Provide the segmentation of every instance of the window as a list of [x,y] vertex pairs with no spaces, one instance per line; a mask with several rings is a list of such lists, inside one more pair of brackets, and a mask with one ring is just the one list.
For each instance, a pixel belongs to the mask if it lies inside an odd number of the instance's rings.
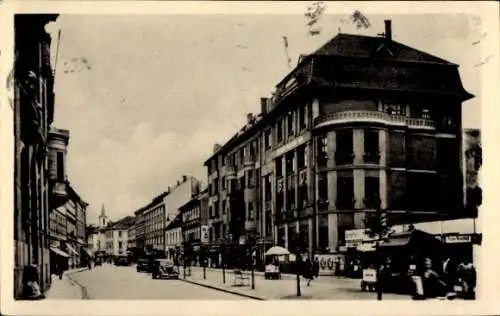
[[118,248],[120,249],[124,248],[123,247],[122,241],[119,241],[118,244]]
[[308,194],[307,177],[307,173],[302,171],[299,177],[300,178],[299,187],[299,193],[298,191],[299,197],[299,207],[303,208],[307,206],[308,200]]
[[284,194],[284,190],[283,179],[280,179],[276,181],[277,185],[276,194],[276,212],[279,213],[283,210]]
[[327,173],[324,172],[319,174],[318,185],[318,197],[320,201],[328,201],[328,188]]
[[307,127],[306,120],[306,106],[301,106],[299,109],[299,128],[301,131],[305,129]]
[[248,183],[248,187],[251,188],[255,187],[255,170],[249,170],[247,171]]
[[307,166],[307,159],[306,150],[305,146],[302,146],[297,149],[297,158],[298,168],[299,170]]
[[278,157],[277,159],[276,157],[276,176],[279,177],[283,176],[282,163],[282,157]]
[[379,149],[379,131],[374,129],[369,129],[364,131],[364,163],[379,163],[380,154]]
[[61,152],[57,152],[56,157],[57,161],[56,165],[57,169],[57,179],[62,181],[65,179],[64,168],[64,154]]
[[219,201],[215,201],[217,202],[214,202],[215,216],[217,219],[220,215],[219,204]]
[[118,231],[118,237],[121,238],[122,236],[122,231]]
[[295,171],[294,164],[294,151],[287,153],[285,157],[286,157],[286,173],[289,174],[294,172]]
[[280,119],[277,124],[277,142],[279,143],[283,141],[283,121]]
[[354,208],[354,185],[353,180],[352,171],[348,172],[338,173],[337,184],[337,209],[344,210],[350,210]]
[[265,149],[267,149],[271,148],[272,144],[272,140],[271,138],[272,132],[271,134],[271,129],[269,129],[265,131],[264,135]]
[[266,224],[265,235],[267,236],[271,236],[272,234],[272,216],[271,211],[266,211],[266,220],[265,218]]
[[353,160],[354,156],[353,151],[353,129],[346,129],[337,131],[336,136],[337,149],[335,155],[336,164],[338,165],[347,164],[351,164]]
[[424,119],[430,119],[431,117],[430,110],[428,109],[422,109],[421,116]]
[[290,112],[287,116],[287,128],[288,134],[289,136],[293,134],[294,132],[294,117],[293,112]]
[[392,103],[384,103],[383,106],[383,111],[386,113],[393,115],[405,115],[406,113],[406,104]]
[[364,203],[366,208],[374,209],[378,209],[380,205],[380,200],[379,195],[380,189],[379,178],[377,177],[365,177],[365,196]]
[[254,221],[254,215],[253,202],[249,202],[248,205],[248,220],[252,221],[253,219]]
[[223,176],[221,182],[222,190],[226,190],[226,180],[225,176]]
[[226,205],[227,201],[225,200],[223,200],[222,203],[222,213],[223,215],[226,214],[226,207],[227,207]]
[[266,175],[264,179],[265,185],[264,183],[265,189],[265,201],[270,201],[272,198],[272,184],[270,175]]

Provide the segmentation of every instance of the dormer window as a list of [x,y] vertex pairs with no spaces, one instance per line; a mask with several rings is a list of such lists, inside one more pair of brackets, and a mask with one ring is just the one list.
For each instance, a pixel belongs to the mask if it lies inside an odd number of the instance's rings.
[[383,108],[382,106],[383,112],[387,113],[391,115],[405,115],[406,113],[406,106],[405,104],[393,103],[383,103]]
[[424,119],[430,119],[430,110],[428,109],[422,109],[421,117]]

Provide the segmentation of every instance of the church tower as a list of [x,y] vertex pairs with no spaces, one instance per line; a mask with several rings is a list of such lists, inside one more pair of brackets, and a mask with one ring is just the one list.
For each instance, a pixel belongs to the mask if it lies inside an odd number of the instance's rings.
[[108,219],[105,213],[105,209],[104,204],[102,206],[101,213],[99,217],[99,228],[105,228],[108,223]]

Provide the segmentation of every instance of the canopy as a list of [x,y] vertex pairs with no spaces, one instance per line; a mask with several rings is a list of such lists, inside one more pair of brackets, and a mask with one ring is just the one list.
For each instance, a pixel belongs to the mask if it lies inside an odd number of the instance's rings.
[[291,253],[285,248],[279,246],[275,246],[271,248],[266,252],[266,256],[274,256],[287,255]]
[[361,243],[363,244],[359,244],[356,248],[357,251],[364,252],[368,252],[375,251],[375,249],[374,244],[368,243]]
[[69,257],[69,255],[65,252],[61,250],[58,248],[54,247],[50,247],[50,250],[57,254],[58,255],[65,257]]
[[83,248],[82,246],[83,251],[90,257],[92,257],[92,254],[90,250],[86,248]]
[[76,253],[76,251],[71,245],[67,244],[66,245],[69,251],[78,256],[79,255],[77,251]]

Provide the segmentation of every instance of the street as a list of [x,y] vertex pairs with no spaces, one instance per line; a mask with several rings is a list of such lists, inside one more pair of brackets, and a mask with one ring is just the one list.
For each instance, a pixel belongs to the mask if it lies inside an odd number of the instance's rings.
[[244,299],[243,297],[187,283],[180,280],[158,280],[152,279],[150,274],[136,272],[135,266],[116,266],[109,264],[103,264],[103,265],[71,275],[71,279],[81,286],[86,288],[89,299],[110,300],[114,299],[127,300],[127,299],[140,300],[168,299],[179,300],[185,299],[192,300],[231,300]]

